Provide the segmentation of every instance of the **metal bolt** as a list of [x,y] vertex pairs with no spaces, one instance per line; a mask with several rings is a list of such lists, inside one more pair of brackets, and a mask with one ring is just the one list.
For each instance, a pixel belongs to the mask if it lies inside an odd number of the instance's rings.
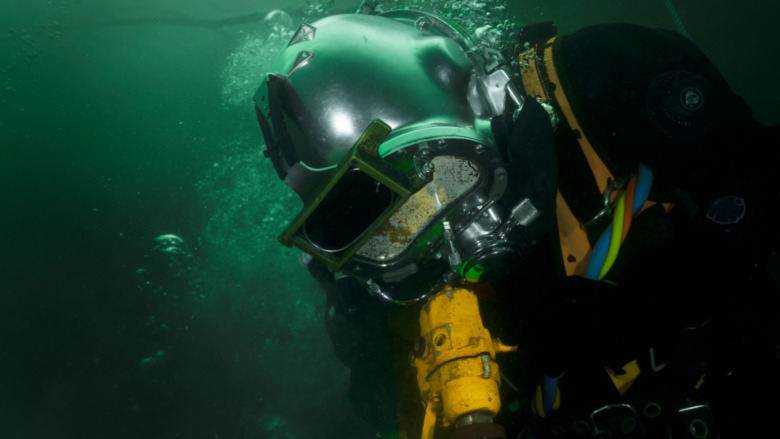
[[489,358],[487,354],[483,354],[481,357],[483,369],[482,379],[489,379],[491,375],[491,369],[489,363]]

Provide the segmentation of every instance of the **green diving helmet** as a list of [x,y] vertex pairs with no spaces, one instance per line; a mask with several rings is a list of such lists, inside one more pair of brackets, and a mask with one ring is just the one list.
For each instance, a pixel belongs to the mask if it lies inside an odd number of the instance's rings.
[[521,111],[525,100],[512,79],[512,74],[499,51],[477,46],[467,34],[435,14],[400,9],[375,15],[334,15],[309,24],[303,22],[273,64],[271,72],[255,94],[256,111],[266,144],[265,156],[270,158],[279,177],[301,197],[303,208],[278,239],[285,245],[298,247],[333,270],[359,279],[375,294],[400,304],[420,300],[435,285],[460,278],[483,281],[505,274],[527,240],[516,232],[535,221],[541,211],[529,196],[506,196],[510,176],[494,132],[495,119]]

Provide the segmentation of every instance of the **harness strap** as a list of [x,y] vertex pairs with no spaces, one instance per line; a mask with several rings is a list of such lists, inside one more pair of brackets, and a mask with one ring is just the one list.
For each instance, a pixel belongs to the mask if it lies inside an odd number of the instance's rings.
[[[616,179],[596,152],[576,118],[571,105],[561,85],[561,80],[555,67],[553,55],[553,46],[556,38],[552,37],[544,46],[544,50],[541,59],[543,65],[535,67],[537,81],[543,90],[546,101],[555,101],[560,109],[576,139],[579,146],[586,159],[600,193],[604,193],[610,182]],[[547,81],[543,81],[542,75],[547,75]]]

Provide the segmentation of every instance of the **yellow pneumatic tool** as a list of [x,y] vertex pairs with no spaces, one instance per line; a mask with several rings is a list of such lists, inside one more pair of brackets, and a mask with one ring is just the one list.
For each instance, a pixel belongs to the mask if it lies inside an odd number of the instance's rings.
[[497,352],[508,352],[518,349],[503,344],[497,339],[493,339],[488,330],[483,327],[477,298],[471,290],[459,286],[447,285],[431,297],[422,308],[420,315],[421,336],[415,345],[413,363],[417,370],[417,380],[422,397],[426,404],[426,412],[421,439],[432,439],[437,420],[444,426],[456,425],[456,432],[452,437],[463,438],[477,437],[484,438],[505,438],[504,428],[493,423],[493,417],[499,412],[501,404],[499,396],[500,374],[495,358]]

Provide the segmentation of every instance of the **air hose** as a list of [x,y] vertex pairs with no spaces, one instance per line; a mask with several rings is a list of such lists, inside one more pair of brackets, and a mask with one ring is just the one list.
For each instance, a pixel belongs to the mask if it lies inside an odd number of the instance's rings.
[[639,211],[647,199],[652,185],[653,175],[649,168],[640,163],[638,173],[630,180],[625,193],[621,194],[616,203],[612,223],[600,236],[592,250],[590,259],[588,263],[584,277],[593,280],[599,280],[603,278],[612,266],[617,256],[620,246],[625,238],[633,218]]

